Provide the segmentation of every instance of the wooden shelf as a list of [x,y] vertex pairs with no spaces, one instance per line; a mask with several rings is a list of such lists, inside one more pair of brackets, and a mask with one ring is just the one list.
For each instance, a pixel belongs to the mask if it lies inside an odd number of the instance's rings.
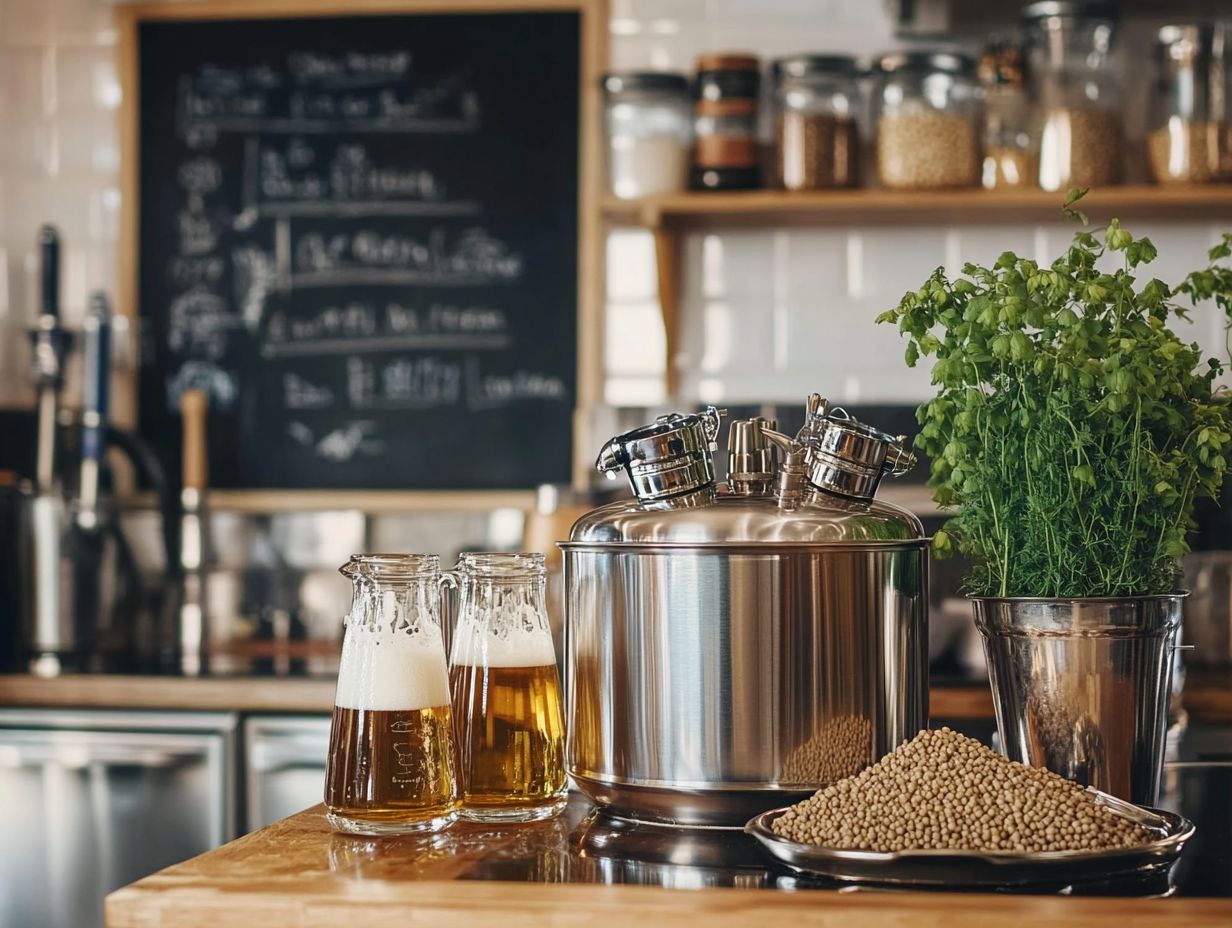
[[[641,225],[653,229],[671,223],[764,225],[858,223],[933,224],[940,221],[982,223],[1030,220],[1061,222],[1064,193],[1035,190],[986,191],[981,189],[938,191],[903,192],[880,189],[857,189],[809,192],[791,192],[764,190],[744,191],[687,192],[635,200],[607,199],[604,204],[605,217],[612,223]],[[1179,187],[1133,185],[1094,190],[1082,200],[1082,208],[1095,221],[1119,217],[1232,219],[1232,185]]]
[[[849,225],[934,225],[939,223],[992,224],[1029,221],[1061,223],[1064,193],[1038,190],[985,191],[981,189],[905,192],[872,188],[807,192],[790,192],[773,190],[686,192],[634,200],[606,199],[602,208],[608,225],[643,226],[653,233],[667,358],[666,375],[668,397],[676,395],[678,380],[675,363],[679,342],[680,231],[688,229],[737,226],[758,227]],[[1093,190],[1082,200],[1082,209],[1094,223],[1106,223],[1110,218],[1203,219],[1232,221],[1232,185],[1176,187],[1130,185]]]

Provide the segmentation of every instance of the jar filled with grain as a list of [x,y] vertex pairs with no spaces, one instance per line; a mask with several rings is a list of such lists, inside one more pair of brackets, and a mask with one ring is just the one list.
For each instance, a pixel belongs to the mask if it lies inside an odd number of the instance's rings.
[[1031,109],[1025,86],[1024,58],[1021,47],[1010,42],[992,41],[979,59],[978,72],[984,96],[982,183],[986,189],[1028,188],[1036,186],[1038,173],[1036,144],[1032,131]]
[[914,51],[883,54],[874,64],[873,110],[876,123],[876,164],[881,185],[892,189],[917,190],[970,187],[980,184],[980,153],[979,130],[981,103],[974,59],[964,55],[945,51]]
[[1028,69],[1035,106],[1039,144],[1039,184],[1044,190],[1056,191],[1075,186],[1105,186],[1122,181],[1123,131],[1120,110],[1120,74],[1113,52],[1115,6],[1098,0],[1045,0],[1027,5],[1022,12],[1028,52]]
[[744,54],[719,53],[702,55],[697,58],[694,86],[694,144],[690,186],[695,189],[748,189],[760,186],[757,133],[760,62],[757,57]]
[[687,184],[691,138],[691,103],[688,81],[683,75],[663,72],[625,72],[606,74],[602,80],[605,102],[605,118],[608,145],[607,162],[610,193],[619,198],[633,198],[683,190]]
[[772,173],[774,187],[787,190],[814,190],[857,186],[858,180],[859,146],[857,115],[860,105],[859,70],[853,57],[839,55],[803,55],[776,60],[772,67],[775,107],[775,125]]
[[1203,184],[1219,181],[1228,155],[1228,123],[1223,88],[1224,51],[1212,25],[1168,25],[1158,30],[1154,47],[1155,77],[1151,97],[1150,122],[1147,134],[1147,161],[1152,178],[1159,184]]

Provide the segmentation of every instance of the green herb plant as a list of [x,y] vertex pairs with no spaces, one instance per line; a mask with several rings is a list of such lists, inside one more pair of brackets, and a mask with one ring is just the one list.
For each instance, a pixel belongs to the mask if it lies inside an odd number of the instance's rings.
[[[922,356],[934,356],[935,397],[919,408],[917,446],[932,458],[930,481],[938,504],[960,507],[934,539],[934,551],[943,556],[955,546],[975,562],[966,590],[978,596],[1107,597],[1174,592],[1196,499],[1216,497],[1232,458],[1232,407],[1212,389],[1224,365],[1180,338],[1168,325],[1174,318],[1189,319],[1177,297],[1194,304],[1210,299],[1232,318],[1232,234],[1209,251],[1209,263],[1173,288],[1155,278],[1139,283],[1139,270],[1157,256],[1150,239],[1136,239],[1114,219],[1104,230],[1076,232],[1068,250],[1048,267],[1006,251],[991,268],[965,264],[962,277],[952,280],[940,268],[877,322],[896,324],[907,337],[906,362],[913,367]],[[1064,203],[1064,214],[1089,225],[1076,205],[1086,191],[1074,189]],[[1121,266],[1109,273],[1099,267],[1106,254]]]

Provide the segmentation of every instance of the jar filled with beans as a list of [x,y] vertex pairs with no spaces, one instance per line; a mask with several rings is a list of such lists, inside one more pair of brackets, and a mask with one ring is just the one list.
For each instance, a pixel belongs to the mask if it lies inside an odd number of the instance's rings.
[[813,190],[856,186],[858,181],[859,145],[857,114],[860,105],[859,74],[855,59],[839,55],[803,55],[776,60],[772,67],[775,103],[775,126],[772,176],[775,187],[788,190]]
[[1156,78],[1152,88],[1150,122],[1147,134],[1147,160],[1152,178],[1159,184],[1203,184],[1220,181],[1228,159],[1228,116],[1223,84],[1226,51],[1224,39],[1211,24],[1166,25],[1157,31],[1154,52]]
[[1039,186],[1048,191],[1061,191],[1073,186],[1104,186],[1121,182],[1123,146],[1120,91],[1121,78],[1113,47],[1116,18],[1114,4],[1100,0],[1042,0],[1024,7],[1023,17],[1039,143]]
[[882,186],[905,191],[970,187],[980,184],[981,160],[979,133],[981,102],[975,61],[968,56],[944,51],[914,51],[883,54],[874,64],[873,110],[876,123],[875,163]]

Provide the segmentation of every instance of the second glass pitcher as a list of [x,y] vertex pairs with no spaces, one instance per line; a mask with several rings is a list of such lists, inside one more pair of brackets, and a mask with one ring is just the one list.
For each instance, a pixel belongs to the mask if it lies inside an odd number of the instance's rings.
[[461,816],[474,821],[528,821],[550,817],[565,807],[567,782],[564,764],[564,731],[559,680],[552,637],[545,607],[545,571],[543,554],[476,553],[462,555],[453,575],[461,590],[450,663],[450,679],[460,758]]

